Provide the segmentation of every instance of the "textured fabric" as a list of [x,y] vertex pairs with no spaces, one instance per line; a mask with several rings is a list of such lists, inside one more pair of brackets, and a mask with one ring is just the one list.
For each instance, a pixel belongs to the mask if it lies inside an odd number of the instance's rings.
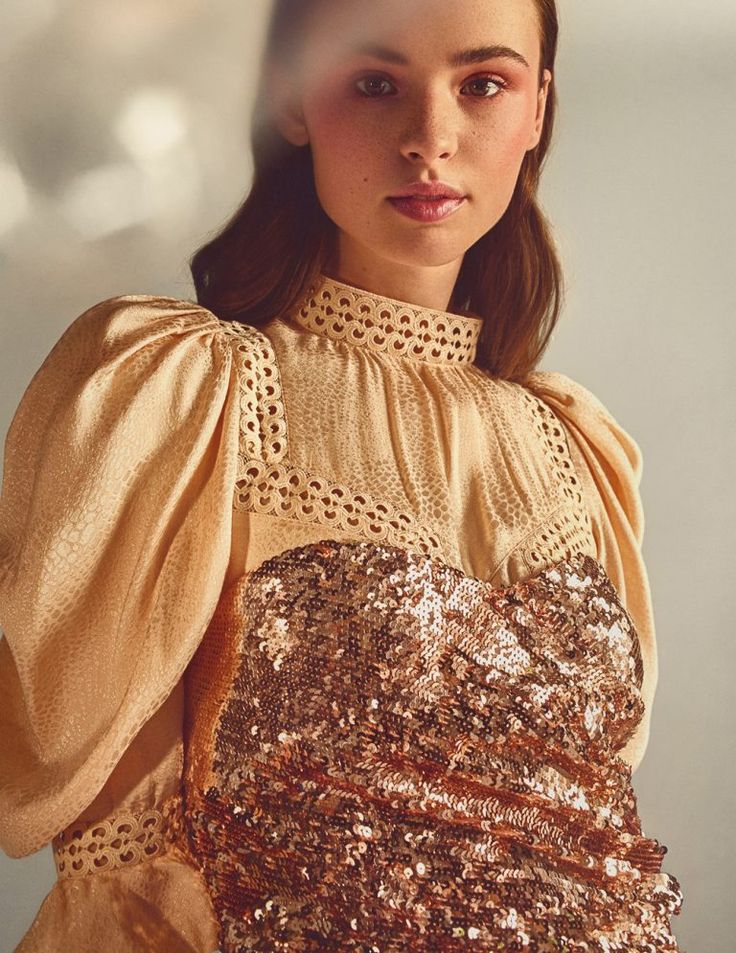
[[[656,681],[656,645],[648,585],[640,548],[644,528],[640,499],[641,457],[637,445],[588,390],[561,374],[536,372],[526,386],[492,378],[474,363],[481,319],[417,308],[323,277],[300,307],[257,328],[225,322],[192,302],[149,296],[126,296],[103,301],[72,322],[29,383],[7,433],[0,513],[0,711],[0,845],[11,856],[23,856],[54,840],[57,862],[69,873],[73,832],[91,855],[97,834],[93,824],[123,812],[158,811],[157,833],[171,850],[139,864],[172,878],[172,889],[158,889],[160,919],[169,935],[165,949],[191,949],[187,911],[205,882],[191,877],[191,860],[174,830],[167,834],[164,805],[179,795],[186,752],[184,675],[227,588],[280,552],[325,540],[379,542],[432,558],[493,587],[513,585],[579,552],[600,560],[636,624],[643,662],[643,716],[620,755],[636,768],[645,750]],[[132,939],[130,919],[111,925],[109,900],[92,901],[106,890],[129,891],[123,852],[119,868],[63,878],[55,888],[67,895],[71,882],[104,876],[109,887],[90,887],[86,941],[56,918],[66,901],[47,898],[34,934],[81,951]],[[23,950],[47,950],[42,939]],[[207,938],[194,947],[211,953]]]
[[636,631],[600,564],[581,552],[512,587],[494,587],[432,558],[387,545],[324,541],[284,551],[235,584],[222,602],[186,676],[188,751],[184,787],[194,858],[203,871],[217,911],[223,951],[463,950],[470,939],[475,949],[650,951],[678,950],[668,922],[682,902],[678,881],[660,869],[665,847],[642,834],[628,764],[616,755],[641,717],[642,664]]
[[16,948],[16,953],[59,953],[63,951],[90,953],[197,953],[217,950],[218,927],[204,882],[195,867],[172,856],[165,856],[128,868],[59,881],[46,897],[32,925]]

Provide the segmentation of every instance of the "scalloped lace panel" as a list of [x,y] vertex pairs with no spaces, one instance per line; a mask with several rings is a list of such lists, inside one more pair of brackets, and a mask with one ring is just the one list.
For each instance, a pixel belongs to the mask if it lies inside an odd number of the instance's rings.
[[[503,575],[506,561],[513,555],[519,566],[533,572],[580,551],[596,556],[590,520],[560,422],[548,405],[521,386],[510,385],[487,398],[484,410],[504,440],[516,428],[534,434],[532,452],[543,461],[549,484],[523,513],[518,510],[518,500],[508,500],[507,494],[517,492],[512,480],[495,477],[491,460],[483,478],[489,482],[501,519],[510,526],[510,546],[500,547],[495,561],[490,554],[486,569],[463,565],[462,551],[456,539],[463,526],[447,518],[449,489],[428,473],[419,508],[401,504],[402,486],[389,483],[394,473],[374,490],[365,478],[358,482],[331,478],[329,460],[318,466],[303,466],[294,460],[281,372],[273,338],[290,332],[279,319],[265,332],[251,326],[222,321],[225,332],[233,338],[241,391],[241,456],[234,496],[235,509],[328,528],[337,534],[392,543],[428,555],[441,555],[451,564],[501,583],[512,581]],[[363,294],[363,310],[355,304],[357,292],[353,296],[356,327],[365,327],[377,313],[381,321],[363,338],[356,329],[347,333],[343,312],[329,310],[325,301],[300,309],[298,323],[331,340],[351,340],[360,351],[382,352],[386,350],[386,331],[398,318],[393,307],[384,312],[368,307],[372,296]],[[464,355],[474,355],[479,319],[456,316],[471,332]],[[304,394],[305,411],[294,396],[291,404],[303,416],[297,423],[302,436],[308,426],[309,395]],[[420,443],[413,444],[404,463],[428,461]],[[432,363],[428,350],[419,356],[412,351],[403,356],[408,365]],[[426,321],[427,309],[418,309],[407,325],[415,333]],[[512,392],[517,405],[510,416],[492,402],[507,399]],[[456,347],[444,351],[443,363],[451,365],[464,361]],[[337,431],[344,430],[343,443],[349,444],[352,436],[338,416],[329,423]],[[429,336],[434,348],[442,337],[444,314]],[[336,283],[327,279],[324,294],[334,300]],[[508,516],[512,512],[519,526],[512,526]],[[400,367],[393,372],[399,377],[405,371]],[[320,457],[313,442],[313,457]],[[484,381],[492,391],[494,381]],[[404,436],[412,443],[411,432]]]
[[526,389],[523,397],[529,404],[533,420],[551,470],[555,474],[565,499],[551,514],[546,514],[542,523],[520,546],[525,563],[530,572],[536,572],[577,552],[586,552],[591,555],[592,526],[589,514],[585,504],[579,479],[575,472],[564,430],[559,420],[549,406]]

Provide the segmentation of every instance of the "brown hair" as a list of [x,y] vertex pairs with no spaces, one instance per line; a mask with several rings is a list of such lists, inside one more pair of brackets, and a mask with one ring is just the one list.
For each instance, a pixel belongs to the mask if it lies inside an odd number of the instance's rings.
[[[222,318],[257,326],[299,304],[334,252],[337,228],[322,209],[315,188],[310,145],[295,147],[280,134],[268,106],[269,64],[286,63],[298,50],[306,18],[317,0],[275,0],[251,125],[254,172],[250,193],[222,230],[195,253],[190,262],[198,302]],[[550,145],[556,110],[554,71],[558,34],[558,20],[555,0],[534,0],[540,21],[540,86],[545,67],[552,72],[541,139],[535,149],[526,152],[510,204],[499,221],[466,252],[447,310],[458,313],[469,312],[484,319],[474,363],[494,376],[520,381],[539,363],[558,319],[563,298],[563,275],[548,223],[538,204],[537,191],[542,165]]]

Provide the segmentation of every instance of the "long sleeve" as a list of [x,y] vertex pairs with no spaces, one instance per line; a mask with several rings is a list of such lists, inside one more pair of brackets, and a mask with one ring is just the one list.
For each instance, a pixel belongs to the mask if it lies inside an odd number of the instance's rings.
[[[83,817],[92,820],[174,804],[180,783],[182,751],[182,675],[203,636],[221,591],[231,549],[232,498],[238,455],[239,399],[231,348],[214,315],[192,304],[166,298],[127,296],[102,301],[76,319],[62,335],[28,385],[7,432],[0,513],[0,821],[0,847],[13,858],[33,853]],[[165,852],[146,863],[57,881],[18,950],[25,952],[45,950],[202,950],[212,949],[211,915],[201,880],[178,854]]]
[[638,631],[644,666],[642,691],[645,713],[636,731],[619,754],[636,769],[643,758],[649,740],[652,710],[658,678],[657,644],[650,587],[642,550],[645,523],[640,491],[643,463],[642,453],[637,443],[593,393],[582,385],[560,372],[540,372],[531,373],[525,383],[538,397],[548,403],[565,428],[571,456],[591,518],[598,558],[620,595]]

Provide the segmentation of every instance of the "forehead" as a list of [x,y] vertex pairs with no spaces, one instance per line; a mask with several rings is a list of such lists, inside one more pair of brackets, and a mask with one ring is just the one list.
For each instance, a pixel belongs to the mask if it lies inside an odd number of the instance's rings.
[[537,68],[539,53],[539,24],[536,0],[367,0],[320,0],[307,18],[302,39],[303,64],[313,74],[351,56],[353,51],[367,45],[379,46],[403,53],[411,66],[441,68],[459,51],[483,46],[500,45],[508,46],[521,53],[533,68]]

